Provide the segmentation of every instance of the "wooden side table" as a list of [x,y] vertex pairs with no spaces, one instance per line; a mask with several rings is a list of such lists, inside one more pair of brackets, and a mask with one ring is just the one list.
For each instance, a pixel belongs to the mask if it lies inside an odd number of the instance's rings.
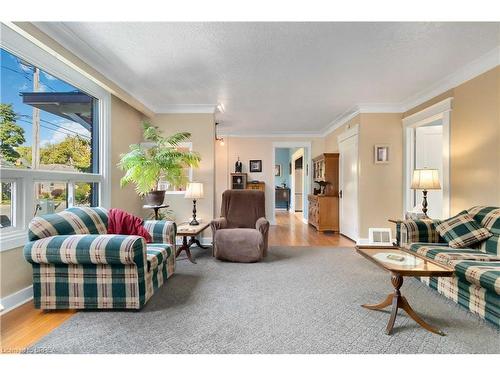
[[[432,326],[426,322],[413,310],[405,297],[401,294],[400,289],[403,284],[403,276],[419,277],[423,276],[434,277],[452,277],[455,271],[451,268],[417,254],[411,253],[401,248],[393,247],[385,248],[369,246],[356,246],[357,252],[391,274],[391,281],[394,291],[387,296],[384,301],[374,304],[365,304],[361,306],[371,310],[381,310],[388,306],[392,306],[390,318],[386,328],[386,334],[392,334],[393,329],[397,314],[398,309],[402,309],[417,323],[422,327],[430,332],[444,336],[444,332],[438,328]],[[389,258],[389,255],[395,258]]]
[[[176,255],[176,259],[182,251],[185,251],[188,259],[192,263],[196,264],[196,261],[194,260],[190,251],[190,247],[195,244],[199,247],[203,249],[207,249],[208,247],[202,245],[196,237],[198,235],[202,232],[209,227],[209,223],[201,223],[198,225],[191,225],[187,224],[179,225],[177,229],[177,236],[182,236],[182,244],[177,250]],[[190,238],[188,242],[188,237]]]

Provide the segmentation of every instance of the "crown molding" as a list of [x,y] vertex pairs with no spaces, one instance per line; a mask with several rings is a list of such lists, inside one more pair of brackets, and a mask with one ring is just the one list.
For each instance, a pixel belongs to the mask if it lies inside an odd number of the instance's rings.
[[212,114],[218,112],[218,104],[179,104],[177,105],[166,105],[159,108],[155,108],[155,114],[159,115],[164,114],[178,114],[199,113],[203,113]]
[[361,113],[360,109],[357,105],[349,110],[338,116],[332,121],[321,131],[320,130],[320,135],[324,137],[343,125],[347,122],[355,117],[359,114]]
[[469,80],[474,78],[500,65],[500,46],[494,47],[494,49],[474,60],[460,69],[442,79],[435,84],[428,88],[419,92],[400,103],[400,111],[405,112],[443,93],[464,83]]
[[222,137],[245,138],[317,138],[323,135],[319,132],[308,132],[304,133],[282,132],[257,133],[239,132],[230,132],[218,131],[218,135]]

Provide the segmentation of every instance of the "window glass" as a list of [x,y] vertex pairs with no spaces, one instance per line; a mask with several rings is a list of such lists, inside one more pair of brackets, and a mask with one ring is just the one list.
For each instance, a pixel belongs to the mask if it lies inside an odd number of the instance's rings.
[[67,184],[63,182],[50,182],[44,181],[35,183],[35,216],[56,213],[62,211],[68,207],[68,191]]
[[97,200],[98,184],[96,183],[78,182],[74,184],[74,206],[81,207],[88,207],[97,205]]
[[1,61],[0,154],[1,166],[72,172],[87,172],[98,173],[97,159],[93,151],[97,152],[97,100],[73,86],[59,79],[23,60],[1,48]]
[[1,182],[0,187],[1,191],[0,192],[0,228],[7,228],[13,226],[13,208],[12,195],[13,183],[9,182]]

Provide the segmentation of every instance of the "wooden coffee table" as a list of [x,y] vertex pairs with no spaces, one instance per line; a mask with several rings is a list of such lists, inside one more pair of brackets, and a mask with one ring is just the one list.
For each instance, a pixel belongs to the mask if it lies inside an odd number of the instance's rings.
[[[452,277],[455,270],[424,257],[396,247],[389,247],[385,248],[369,246],[356,246],[357,252],[377,265],[387,271],[391,273],[391,281],[394,288],[394,292],[389,294],[384,301],[377,304],[364,304],[363,307],[373,310],[380,310],[392,304],[392,310],[389,321],[386,328],[386,334],[390,335],[392,333],[397,314],[398,309],[401,308],[416,322],[422,327],[431,332],[445,336],[444,332],[439,329],[428,324],[413,310],[405,297],[401,295],[400,289],[403,284],[403,276],[424,277]],[[397,259],[391,259],[387,257],[389,255]],[[403,256],[403,260],[399,259]]]
[[[198,235],[202,232],[209,227],[210,223],[201,223],[198,225],[180,224],[177,229],[177,236],[183,236],[182,244],[177,250],[176,255],[176,259],[184,249],[188,258],[192,263],[196,264],[196,261],[194,260],[190,251],[190,247],[195,244],[199,247],[203,249],[207,249],[208,247],[201,245],[201,244],[196,237]],[[188,237],[190,238],[188,243]]]

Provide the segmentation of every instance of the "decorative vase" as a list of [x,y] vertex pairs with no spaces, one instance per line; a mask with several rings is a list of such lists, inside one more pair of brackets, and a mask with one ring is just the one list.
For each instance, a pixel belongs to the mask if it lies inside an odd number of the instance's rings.
[[144,196],[145,204],[147,205],[154,206],[158,206],[162,205],[165,197],[165,190],[158,190],[156,191],[152,191],[147,194]]

